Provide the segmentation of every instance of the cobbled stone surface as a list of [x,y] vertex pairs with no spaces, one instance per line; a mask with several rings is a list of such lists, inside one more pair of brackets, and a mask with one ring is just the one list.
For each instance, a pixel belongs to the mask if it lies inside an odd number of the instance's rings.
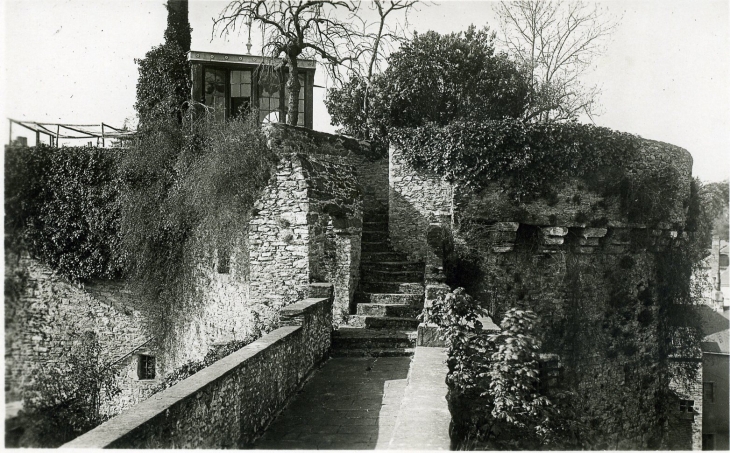
[[391,438],[406,386],[408,373],[411,361],[411,357],[346,357],[331,359],[308,381],[287,407],[253,446],[257,449],[387,449]]

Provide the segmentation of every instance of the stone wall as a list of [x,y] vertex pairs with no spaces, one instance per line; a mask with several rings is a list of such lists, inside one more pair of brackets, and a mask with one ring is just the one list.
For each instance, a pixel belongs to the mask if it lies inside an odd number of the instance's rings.
[[[518,223],[548,227],[553,226],[583,228],[591,235],[591,228],[641,229],[646,230],[647,226],[630,222],[621,212],[618,197],[604,197],[588,189],[589,183],[576,178],[559,189],[554,200],[539,199],[526,203],[515,203],[494,183],[478,193],[468,192],[436,177],[411,168],[404,160],[400,151],[391,147],[390,154],[390,234],[393,245],[413,258],[424,258],[427,250],[425,237],[429,224],[436,222],[448,224],[450,220],[458,225],[463,215],[490,224],[501,232],[516,231],[507,224]],[[630,172],[640,174],[667,173],[671,172],[678,184],[679,192],[686,196],[668,207],[666,216],[650,234],[659,237],[674,235],[683,228],[690,191],[692,158],[686,150],[669,144],[644,139],[639,159]],[[507,244],[511,241],[499,241]]]
[[254,211],[249,230],[251,291],[251,299],[261,301],[266,306],[277,310],[303,294],[310,282],[332,281],[335,286],[335,309],[337,321],[347,312],[359,278],[359,260],[362,223],[362,194],[356,181],[355,170],[353,166],[315,154],[309,155],[295,153],[283,156],[277,169],[276,178],[265,190]]
[[451,184],[435,176],[416,171],[405,162],[400,151],[392,146],[390,150],[389,173],[389,235],[392,244],[396,250],[406,253],[411,260],[421,260],[426,258],[427,244],[426,238],[429,225],[433,223],[450,224],[452,216],[453,194],[453,188]]
[[251,444],[284,405],[313,367],[324,358],[330,346],[332,325],[332,292],[320,284],[310,289],[313,294],[322,295],[324,289],[329,293],[327,297],[306,299],[281,309],[282,327],[256,341],[128,411],[110,420],[64,446],[70,448],[241,448]]
[[160,355],[160,372],[164,374],[173,370],[188,362],[201,360],[209,351],[218,345],[234,341],[245,341],[257,337],[262,326],[273,325],[277,322],[276,314],[268,307],[249,297],[250,289],[249,247],[246,223],[248,219],[241,219],[241,234],[234,241],[234,245],[231,250],[222,250],[212,247],[207,255],[200,257],[193,283],[195,289],[191,296],[179,301],[172,313],[163,321],[155,318],[158,323],[165,322],[165,343],[160,346],[164,353]]
[[157,382],[139,382],[136,378],[138,351],[130,351],[148,340],[152,334],[165,340],[154,345],[159,377],[191,361],[198,361],[219,344],[250,339],[258,336],[261,329],[276,328],[281,308],[302,298],[311,282],[332,281],[335,286],[335,304],[338,320],[347,313],[359,278],[360,238],[362,219],[362,181],[387,200],[387,170],[378,163],[366,160],[367,145],[344,137],[315,133],[316,140],[310,139],[306,129],[282,126],[272,128],[289,140],[270,140],[270,144],[281,158],[275,173],[248,217],[240,219],[241,233],[230,250],[219,250],[213,246],[200,259],[191,286],[195,291],[162,319],[154,304],[134,298],[123,283],[97,283],[80,289],[27,259],[21,265],[31,270],[30,285],[36,289],[29,290],[6,316],[6,394],[10,400],[20,398],[22,390],[38,366],[51,366],[68,351],[75,334],[88,330],[96,331],[111,362],[117,362],[124,390],[120,400],[109,412],[113,413],[142,399]]
[[[659,142],[645,141],[642,158],[632,171],[637,173],[666,172],[674,175],[682,196],[668,207],[666,217],[654,227],[629,222],[621,213],[618,199],[607,199],[589,190],[587,181],[574,180],[559,189],[556,199],[517,204],[511,200],[494,184],[477,194],[467,192],[425,172],[417,171],[405,163],[399,149],[390,149],[390,237],[395,248],[426,262],[426,306],[445,291],[441,269],[452,250],[477,249],[480,265],[458,264],[467,267],[446,269],[452,285],[463,286],[489,310],[496,322],[508,308],[516,307],[536,312],[539,320],[538,331],[545,351],[558,354],[581,403],[581,413],[600,424],[594,435],[597,449],[647,449],[649,427],[641,424],[655,407],[641,398],[644,385],[662,385],[653,379],[654,372],[637,357],[655,353],[658,343],[655,335],[659,313],[656,284],[658,258],[689,237],[684,229],[691,178],[691,158],[685,150]],[[687,427],[692,446],[696,448],[702,414],[698,412]],[[461,226],[466,217],[471,222],[468,234]],[[624,307],[622,300],[634,301]],[[636,351],[629,343],[640,345]]]
[[333,135],[304,128],[279,124],[270,124],[264,129],[269,139],[269,145],[283,154],[295,153],[318,157],[321,161],[329,161],[352,166],[361,189],[367,200],[376,202],[385,207],[389,203],[388,182],[388,158],[371,158],[370,143],[341,135]]
[[683,412],[679,400],[672,400],[671,414],[668,424],[668,444],[672,450],[702,450],[703,418],[704,411],[703,404],[703,368],[700,366],[699,372],[696,380],[688,383],[671,382],[670,386],[679,396],[683,400],[687,400],[693,402],[693,406],[692,413]]
[[119,370],[117,383],[122,392],[110,402],[105,402],[101,409],[103,413],[114,414],[146,398],[158,380],[140,381],[137,377],[138,353],[155,351],[156,344],[145,328],[145,318],[137,309],[132,293],[120,282],[101,282],[83,287],[71,284],[44,265],[26,256],[18,261],[6,260],[6,277],[17,271],[27,272],[27,281],[18,299],[5,299],[5,401],[22,400],[24,389],[33,381],[34,377],[53,367],[63,367],[67,356],[81,344],[82,336],[86,331],[95,333],[102,350],[101,360]]
[[310,242],[309,247],[309,280],[313,282],[329,281],[334,283],[335,291],[334,311],[335,323],[339,324],[349,312],[351,302],[359,280],[360,245],[362,228],[362,194],[356,179],[354,166],[323,160],[318,156],[297,155],[308,185]]
[[310,234],[307,217],[309,210],[307,183],[301,169],[301,163],[295,158],[283,158],[277,167],[275,177],[265,189],[254,207],[248,230],[251,299],[259,300],[267,306],[277,309],[300,298],[309,282],[308,273],[308,262]]

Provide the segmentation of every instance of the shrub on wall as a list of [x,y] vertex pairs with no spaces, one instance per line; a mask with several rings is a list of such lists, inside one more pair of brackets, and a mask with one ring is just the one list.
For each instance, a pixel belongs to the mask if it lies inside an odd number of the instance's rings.
[[447,341],[449,372],[447,378],[449,389],[448,400],[453,419],[452,428],[452,440],[458,449],[535,449],[543,447],[567,447],[566,443],[558,437],[557,427],[563,419],[548,397],[540,393],[539,354],[540,343],[534,333],[537,317],[529,310],[510,309],[503,315],[500,332],[484,331],[478,317],[486,315],[486,311],[460,287],[425,309],[421,316],[425,322],[436,323],[442,336]]
[[619,169],[635,160],[639,152],[639,138],[630,134],[615,132],[607,128],[573,123],[532,124],[516,120],[499,120],[482,122],[457,121],[445,126],[431,123],[415,128],[405,128],[392,132],[395,142],[403,152],[405,160],[416,168],[428,171],[469,188],[477,189],[484,188],[490,181],[497,181],[517,198],[545,194],[571,177],[604,176],[600,181],[606,180],[605,169]]
[[153,324],[169,335],[173,326],[169,320],[185,301],[196,303],[195,290],[200,279],[213,272],[217,254],[224,259],[240,246],[238,242],[246,229],[249,214],[254,202],[271,175],[278,158],[268,147],[254,115],[246,118],[225,122],[213,122],[205,118],[187,121],[181,126],[171,119],[144,124],[120,163],[120,173],[123,180],[121,198],[121,249],[127,260],[131,278],[138,283],[148,305],[146,310],[158,320]]
[[329,90],[325,102],[334,124],[343,126],[343,132],[374,142],[373,150],[386,156],[390,130],[399,127],[415,127],[431,122],[441,125],[457,120],[485,121],[519,117],[525,112],[529,96],[529,81],[512,60],[495,50],[495,35],[486,27],[478,31],[473,25],[463,32],[442,35],[431,30],[421,35],[417,33],[388,57],[388,67],[382,74],[375,76],[369,86],[365,81],[354,78],[341,88]]
[[115,278],[123,271],[123,256],[119,253],[119,209],[115,151],[92,147],[62,148],[40,146],[33,148],[12,147],[7,149],[5,156],[5,209],[7,238],[5,247],[17,253],[25,251],[42,260],[70,279],[83,282],[96,278]]

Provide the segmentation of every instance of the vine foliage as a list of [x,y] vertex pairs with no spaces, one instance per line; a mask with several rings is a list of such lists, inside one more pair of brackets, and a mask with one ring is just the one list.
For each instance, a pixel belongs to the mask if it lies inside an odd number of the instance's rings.
[[246,228],[250,211],[261,190],[268,182],[278,158],[268,147],[253,112],[251,116],[224,122],[211,121],[207,118],[189,119],[181,126],[173,120],[160,120],[143,126],[120,161],[121,193],[121,249],[126,259],[128,272],[146,302],[146,312],[156,320],[153,324],[167,335],[172,334],[172,316],[188,302],[194,302],[196,289],[200,279],[211,273],[219,256],[242,249],[241,234]]
[[460,448],[495,449],[535,448],[553,444],[555,435],[551,420],[556,415],[549,398],[540,392],[539,355],[540,342],[534,334],[537,316],[529,310],[510,309],[505,313],[499,331],[484,331],[480,318],[487,313],[463,288],[458,288],[425,309],[421,317],[425,322],[438,324],[441,335],[448,343],[448,364],[449,404],[453,419],[452,428],[452,440]]
[[119,218],[120,210],[115,150],[89,147],[57,148],[42,145],[34,148],[9,147],[5,155],[5,207],[6,229],[6,248],[18,255],[27,252],[45,262],[71,280],[83,282],[96,278],[114,279],[123,273],[124,261],[120,249]]

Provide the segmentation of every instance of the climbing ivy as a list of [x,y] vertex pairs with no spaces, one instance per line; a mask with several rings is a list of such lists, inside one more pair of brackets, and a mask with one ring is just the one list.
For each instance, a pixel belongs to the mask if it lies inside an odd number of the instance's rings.
[[627,133],[616,132],[603,127],[574,123],[525,123],[519,120],[506,119],[480,122],[456,121],[444,126],[429,123],[419,127],[396,129],[391,135],[407,162],[416,168],[426,170],[468,188],[484,188],[490,181],[497,181],[518,200],[526,197],[543,195],[562,185],[570,177],[589,177],[597,182],[609,184],[616,174],[624,175],[628,165],[636,159],[640,151],[640,138]]
[[188,0],[168,0],[166,7],[168,11],[167,27],[164,33],[165,42],[147,52],[144,58],[134,60],[139,66],[139,76],[136,88],[136,100],[135,107],[141,124],[159,119],[175,119],[181,123],[190,95],[190,65],[187,59],[187,54],[190,50],[191,38],[191,29],[188,18]]
[[15,254],[27,252],[45,262],[73,281],[86,281],[96,278],[115,278],[123,273],[123,257],[119,252],[120,235],[119,230],[119,200],[116,158],[117,150],[89,147],[56,148],[42,145],[34,148],[8,147],[5,154],[5,195],[6,247]]

